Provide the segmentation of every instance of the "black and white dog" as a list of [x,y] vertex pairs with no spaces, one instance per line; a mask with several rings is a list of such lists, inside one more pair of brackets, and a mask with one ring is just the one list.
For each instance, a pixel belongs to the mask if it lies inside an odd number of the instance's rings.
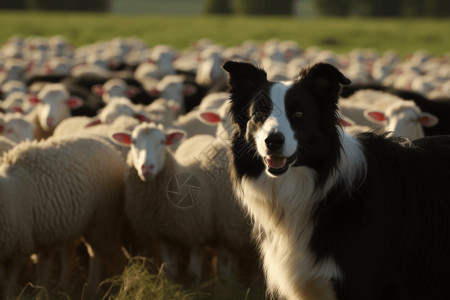
[[332,65],[321,63],[303,69],[294,82],[269,82],[265,71],[247,63],[228,61],[222,67],[228,72],[231,97],[230,116],[235,126],[232,141],[231,167],[235,190],[255,222],[269,290],[287,299],[344,299],[348,300],[395,299],[450,299],[450,137],[438,137],[421,139],[411,142],[406,139],[368,133],[351,136],[344,132],[338,124],[337,105],[340,85],[347,85],[351,82]]

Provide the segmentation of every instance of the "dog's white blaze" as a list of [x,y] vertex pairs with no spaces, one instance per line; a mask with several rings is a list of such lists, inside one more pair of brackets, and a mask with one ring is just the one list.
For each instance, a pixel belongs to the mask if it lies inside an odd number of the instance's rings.
[[285,140],[285,142],[279,154],[286,157],[292,156],[295,152],[297,148],[297,142],[294,137],[294,133],[290,126],[289,120],[287,119],[285,105],[285,95],[287,91],[291,86],[291,82],[281,82],[273,85],[270,92],[270,97],[273,103],[273,109],[270,116],[266,120],[263,125],[255,134],[255,140],[259,154],[263,157],[268,156],[268,150],[265,143],[265,140],[270,133],[283,133]]
[[365,162],[360,143],[352,136],[339,129],[341,145],[341,158],[336,171],[331,174],[326,183],[323,190],[316,189],[316,174],[314,170],[307,167],[292,167],[284,174],[277,177],[272,177],[263,172],[257,179],[243,178],[236,190],[244,205],[252,216],[255,222],[256,229],[261,233],[260,240],[260,248],[263,255],[263,261],[269,290],[274,293],[278,293],[288,299],[321,300],[335,299],[330,279],[342,277],[338,267],[331,256],[316,264],[314,255],[309,248],[309,244],[313,231],[313,224],[312,215],[314,206],[333,186],[338,180],[343,179],[347,184],[351,184],[355,177],[365,171]]

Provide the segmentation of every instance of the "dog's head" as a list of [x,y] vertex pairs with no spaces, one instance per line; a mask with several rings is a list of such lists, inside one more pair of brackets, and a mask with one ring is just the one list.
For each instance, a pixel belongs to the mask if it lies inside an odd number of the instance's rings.
[[337,130],[338,122],[336,111],[340,84],[351,84],[349,80],[331,64],[319,63],[301,70],[297,79],[291,82],[272,82],[267,80],[267,75],[264,70],[247,63],[231,61],[227,61],[222,67],[229,73],[229,84],[231,96],[230,116],[235,126],[232,143],[234,164],[238,176],[259,176],[264,169],[268,175],[274,177],[284,174],[290,167],[304,165],[319,170],[327,160],[327,155],[332,147],[339,147]]

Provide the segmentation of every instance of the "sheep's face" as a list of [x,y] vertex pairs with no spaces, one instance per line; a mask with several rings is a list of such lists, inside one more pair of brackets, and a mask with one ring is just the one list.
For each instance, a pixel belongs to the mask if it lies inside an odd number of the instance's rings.
[[110,103],[99,113],[99,118],[101,121],[101,123],[108,124],[112,124],[116,118],[122,115],[131,116],[131,117],[135,115],[136,113],[132,106],[132,103],[128,101],[123,101],[124,98],[120,98]]
[[70,117],[70,111],[69,107],[65,104],[65,100],[69,99],[69,95],[58,91],[47,93],[42,99],[39,107],[39,121],[43,129],[47,131],[52,129],[62,121],[66,118]]
[[150,180],[163,169],[165,158],[166,135],[162,131],[157,128],[148,126],[145,123],[144,126],[139,126],[132,132],[132,143],[131,150],[133,157],[134,166],[141,180],[146,181]]
[[37,104],[38,119],[41,126],[45,131],[53,130],[61,121],[71,116],[71,109],[76,109],[83,105],[83,101],[77,97],[71,97],[65,89],[58,87],[53,88],[50,84],[48,88],[44,87],[39,94],[37,98],[29,99],[33,104]]
[[32,124],[26,120],[20,117],[12,117],[6,122],[3,135],[15,142],[18,143],[25,140],[33,140],[33,132],[34,128]]

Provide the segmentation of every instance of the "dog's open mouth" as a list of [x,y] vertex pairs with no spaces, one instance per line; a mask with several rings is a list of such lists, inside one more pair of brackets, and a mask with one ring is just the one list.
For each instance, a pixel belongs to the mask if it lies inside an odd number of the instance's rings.
[[280,156],[274,155],[269,155],[264,158],[265,163],[267,167],[267,171],[273,175],[277,176],[282,174],[287,171],[291,163],[295,161],[296,159],[296,155],[294,154],[293,156],[289,157]]

